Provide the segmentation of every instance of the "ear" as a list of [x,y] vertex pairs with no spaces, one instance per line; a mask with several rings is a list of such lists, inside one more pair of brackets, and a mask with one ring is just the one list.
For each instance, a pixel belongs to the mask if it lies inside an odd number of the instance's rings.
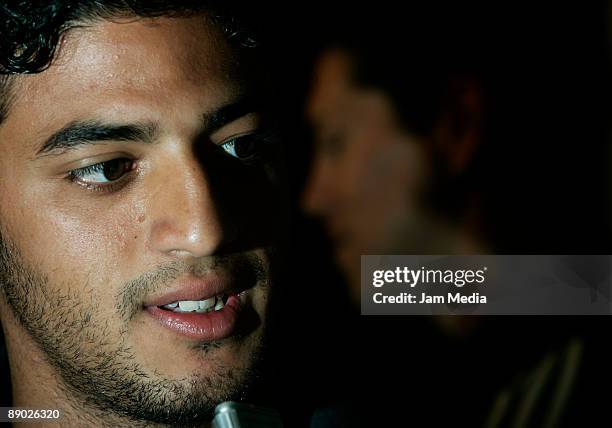
[[469,78],[456,78],[449,81],[445,96],[442,103],[440,117],[433,129],[434,148],[441,159],[445,160],[450,175],[459,175],[468,169],[482,140],[482,130],[484,121],[485,101],[482,86],[477,80]]

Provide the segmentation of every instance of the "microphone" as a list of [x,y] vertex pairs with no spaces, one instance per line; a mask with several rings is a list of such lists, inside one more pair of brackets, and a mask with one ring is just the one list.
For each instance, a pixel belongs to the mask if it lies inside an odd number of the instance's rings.
[[216,406],[215,411],[215,415],[212,422],[212,428],[283,428],[283,426],[280,415],[276,410],[257,406],[249,404],[230,401],[226,401]]

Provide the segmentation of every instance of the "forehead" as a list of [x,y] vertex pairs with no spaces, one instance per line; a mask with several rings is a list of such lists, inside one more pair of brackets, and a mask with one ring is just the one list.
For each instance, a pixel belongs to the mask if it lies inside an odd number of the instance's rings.
[[188,18],[170,18],[136,19],[131,22],[120,22],[101,21],[90,26],[71,30],[63,42],[58,57],[51,68],[46,72],[48,77],[52,78],[54,74],[74,74],[98,85],[119,81],[123,84],[132,86],[152,77],[169,81],[186,78],[191,80],[220,71],[227,63],[227,50],[221,33],[203,14]]
[[[51,67],[38,74],[16,77],[14,89],[15,96],[1,133],[15,134],[16,130],[24,134],[35,130],[41,135],[68,121],[103,115],[106,119],[131,119],[125,115],[148,115],[158,106],[165,106],[169,109],[177,105],[185,105],[197,95],[204,99],[194,100],[202,103],[218,101],[227,96],[233,81],[232,77],[233,61],[230,49],[221,31],[202,14],[193,17],[171,18],[135,19],[128,22],[101,21],[67,31]],[[159,116],[165,114],[157,109]]]
[[307,114],[313,120],[318,122],[323,119],[331,112],[337,111],[342,108],[342,104],[348,103],[355,89],[350,80],[351,64],[349,56],[341,51],[336,50],[327,52],[321,56],[316,65],[315,70],[313,84],[307,108]]

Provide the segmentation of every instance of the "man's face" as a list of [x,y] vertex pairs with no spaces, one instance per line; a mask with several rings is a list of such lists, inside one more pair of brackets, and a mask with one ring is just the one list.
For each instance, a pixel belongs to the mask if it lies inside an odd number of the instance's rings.
[[187,18],[161,18],[123,22],[101,22],[69,31],[51,68],[37,75],[15,77],[14,99],[5,122],[0,126],[0,228],[3,244],[0,260],[8,264],[0,278],[4,283],[3,322],[13,310],[23,330],[6,332],[9,339],[27,330],[61,376],[68,392],[102,407],[137,417],[169,422],[186,421],[206,413],[218,402],[232,397],[247,383],[261,345],[270,273],[269,243],[263,240],[272,205],[266,199],[270,194],[263,168],[238,158],[248,156],[253,145],[231,138],[256,133],[260,125],[257,113],[239,106],[246,89],[237,81],[232,53],[221,33],[202,16]]
[[388,254],[397,251],[406,251],[421,244],[418,237],[425,226],[426,211],[423,205],[423,193],[430,179],[430,162],[423,141],[399,128],[391,102],[382,93],[359,87],[350,80],[350,59],[340,51],[331,51],[322,57],[317,65],[315,78],[308,105],[308,115],[314,126],[316,142],[313,169],[306,188],[304,200],[307,210],[322,217],[334,242],[339,263],[347,275],[355,296],[359,297],[360,271],[360,254]]

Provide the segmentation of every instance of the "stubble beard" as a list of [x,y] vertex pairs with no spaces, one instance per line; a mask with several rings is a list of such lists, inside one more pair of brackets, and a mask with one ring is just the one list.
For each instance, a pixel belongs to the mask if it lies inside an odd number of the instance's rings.
[[[139,362],[133,349],[126,343],[127,327],[125,320],[119,332],[107,320],[101,319],[95,309],[100,307],[92,292],[89,301],[80,293],[60,292],[49,286],[48,278],[25,263],[18,248],[0,230],[0,286],[3,296],[17,319],[35,342],[58,375],[59,384],[65,395],[91,408],[136,421],[164,424],[193,426],[208,423],[212,418],[215,405],[225,400],[242,400],[253,383],[258,379],[263,341],[262,327],[248,338],[252,344],[248,360],[243,367],[229,367],[214,359],[208,374],[196,373],[182,379],[168,378],[155,371],[146,370]],[[225,345],[223,340],[193,348],[207,357],[215,358],[215,350]]]

